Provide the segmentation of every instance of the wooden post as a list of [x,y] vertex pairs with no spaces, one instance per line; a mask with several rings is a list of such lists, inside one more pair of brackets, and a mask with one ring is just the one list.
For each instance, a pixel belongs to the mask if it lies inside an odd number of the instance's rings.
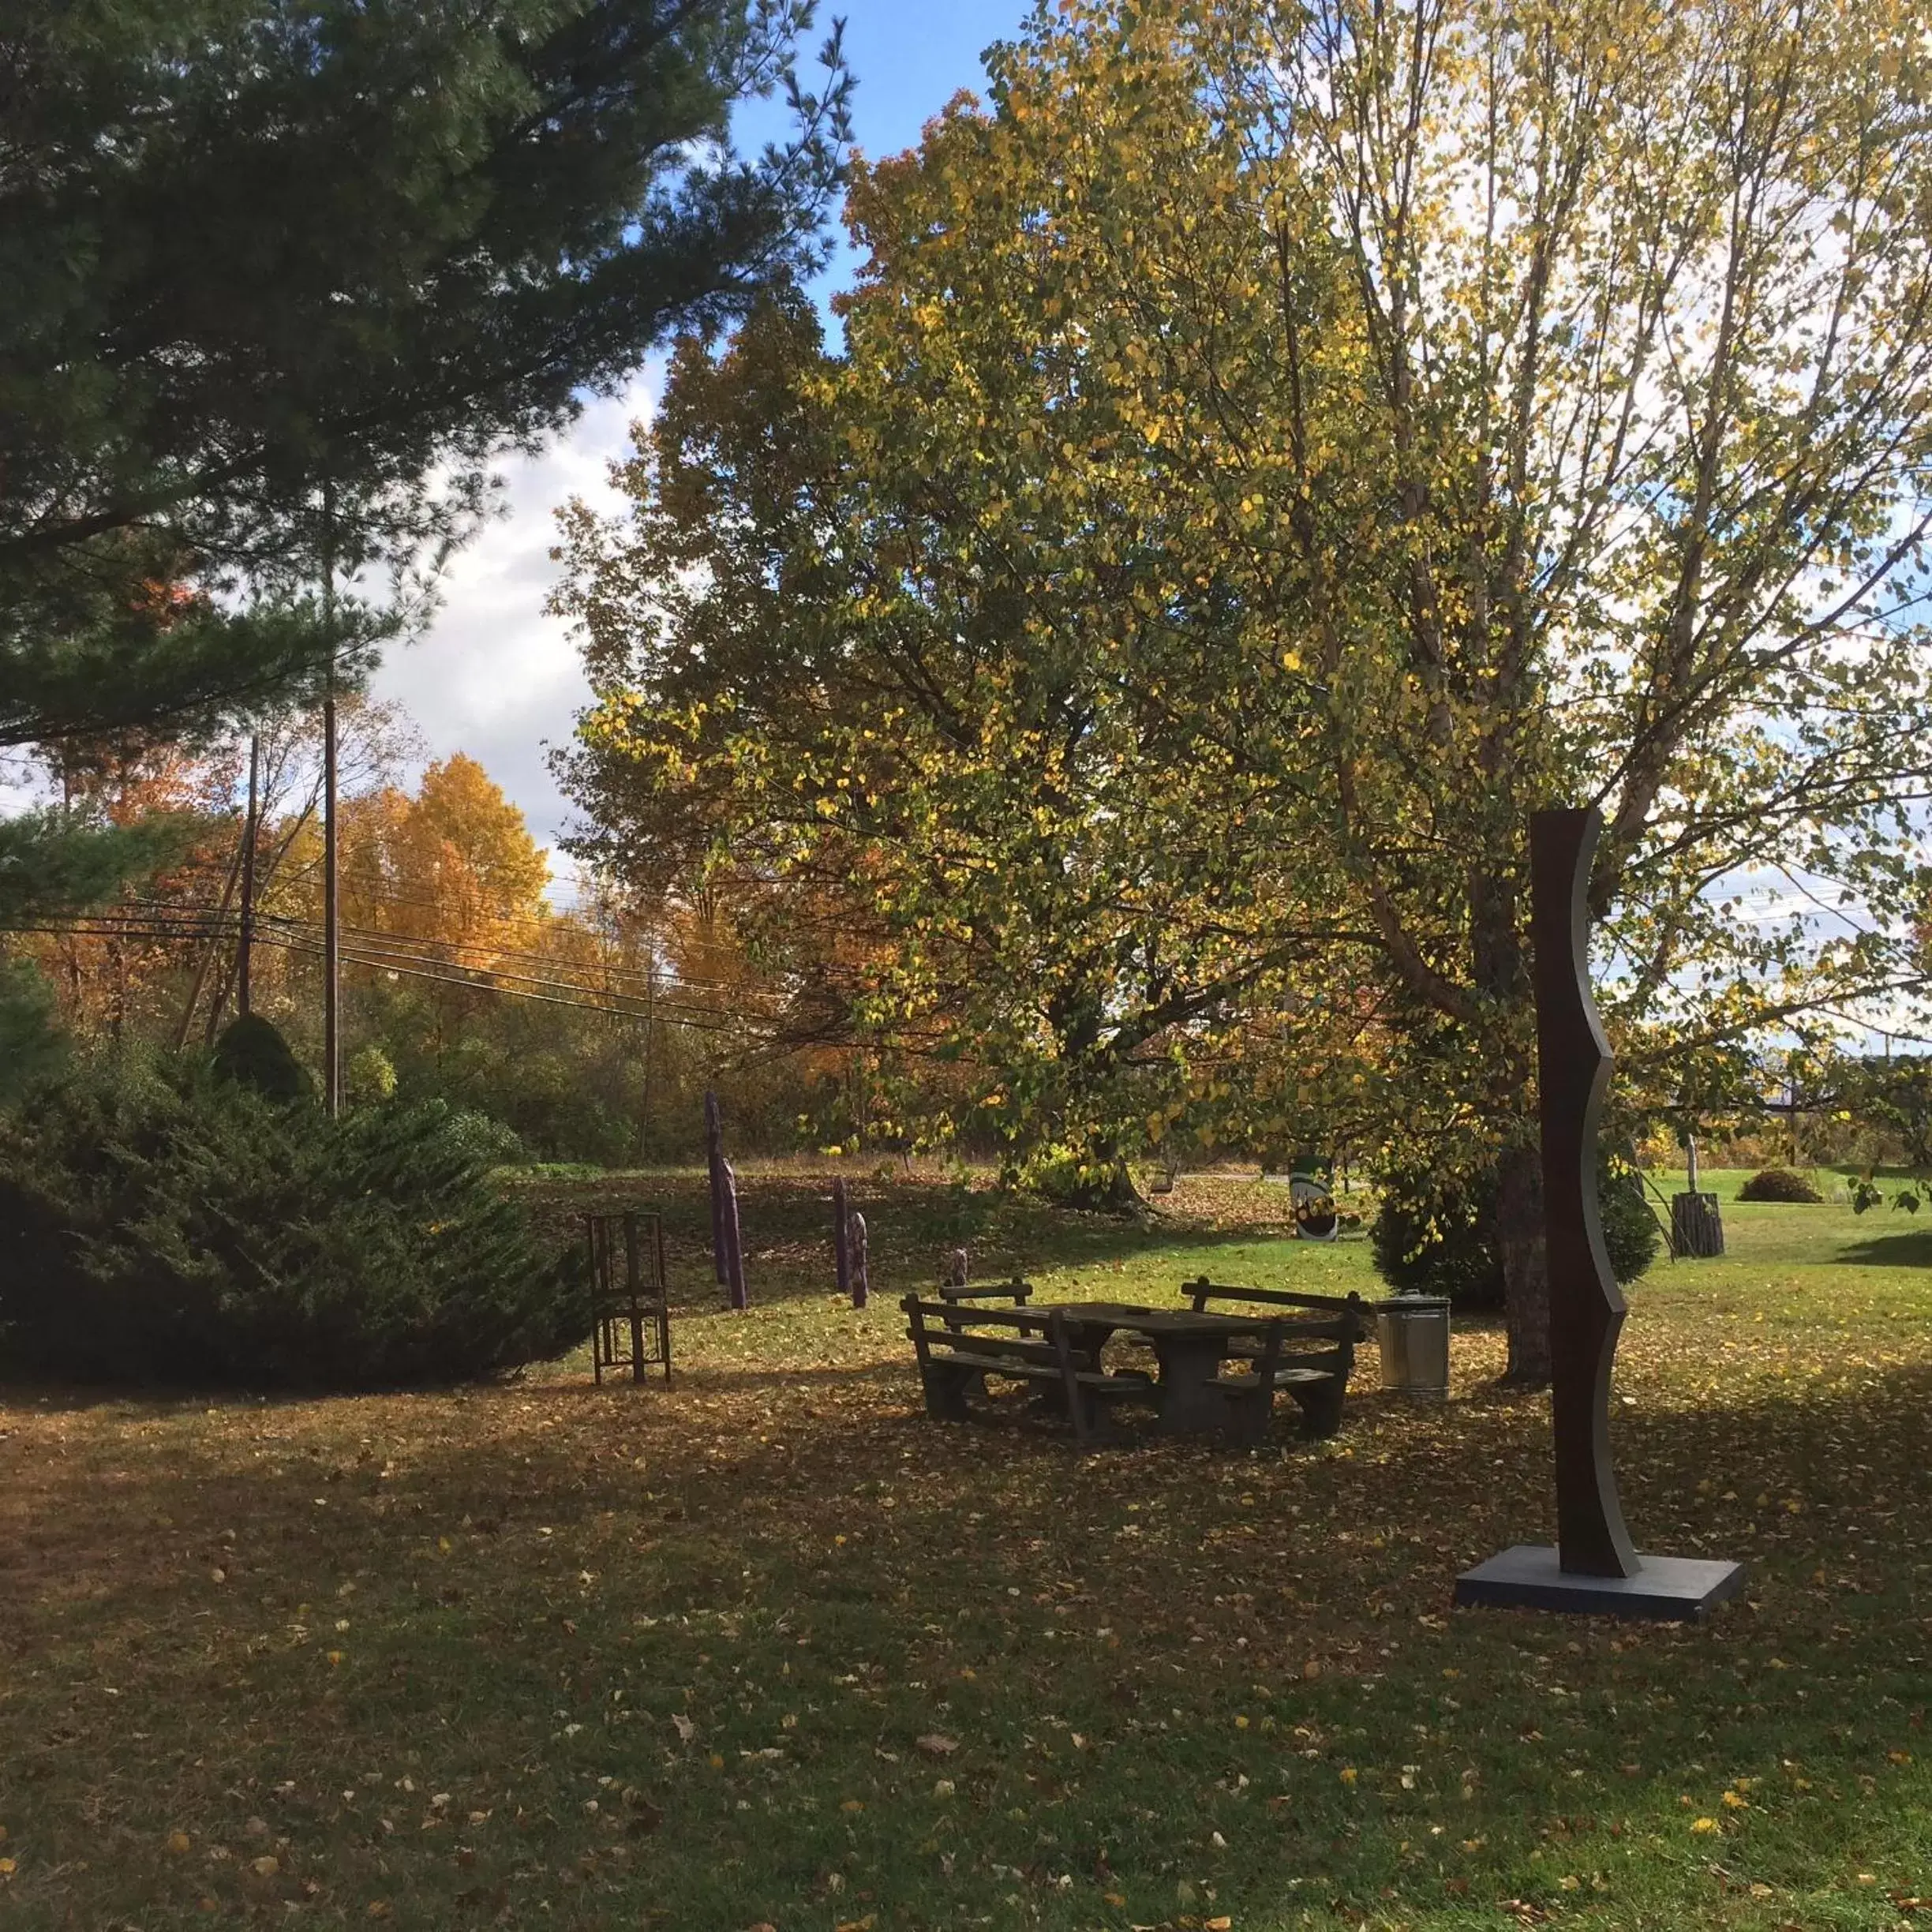
[[260,736],[258,730],[251,732],[247,812],[242,859],[240,927],[238,942],[237,997],[238,1013],[245,1017],[252,1013],[252,949],[253,936],[256,856],[260,769]]
[[720,1158],[724,1183],[723,1199],[728,1305],[735,1310],[743,1311],[748,1305],[743,1260],[735,1170],[730,1161]]
[[642,1383],[646,1380],[637,1219],[635,1213],[626,1213],[623,1218],[626,1256],[626,1305],[630,1331],[634,1382]]
[[863,1213],[855,1209],[850,1215],[847,1230],[852,1270],[852,1299],[854,1308],[863,1309],[867,1304],[869,1292],[867,1226]]
[[324,708],[324,1094],[326,1115],[333,1119],[339,1114],[340,1103],[339,973],[339,889],[337,812],[338,768],[338,725],[336,706],[333,528],[334,496],[332,483],[324,483],[322,545],[322,610],[330,655]]
[[846,1181],[841,1176],[833,1181],[832,1204],[836,1281],[838,1292],[842,1297],[852,1293],[852,1282],[849,1245],[848,1209]]
[[712,1229],[715,1278],[719,1286],[728,1285],[729,1272],[724,1217],[724,1160],[722,1145],[721,1110],[714,1089],[707,1088],[705,1098],[705,1115],[711,1202]]
[[[174,1039],[174,1046],[178,1051],[185,1047],[210,969],[220,950],[219,932],[234,897],[245,848],[239,844],[227,874],[216,915],[217,935],[211,938],[202,949]],[[219,1012],[222,998],[218,987],[215,1011]],[[211,1023],[208,1037],[212,1044],[215,1028]]]

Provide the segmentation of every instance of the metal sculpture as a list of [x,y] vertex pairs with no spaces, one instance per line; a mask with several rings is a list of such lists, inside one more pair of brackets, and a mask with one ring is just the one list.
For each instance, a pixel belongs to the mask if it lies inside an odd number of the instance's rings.
[[1543,1181],[1559,1545],[1518,1545],[1465,1573],[1456,1582],[1457,1603],[1667,1619],[1695,1619],[1742,1587],[1743,1567],[1733,1562],[1638,1556],[1623,1522],[1609,1455],[1609,1390],[1616,1342],[1627,1311],[1603,1244],[1596,1174],[1597,1137],[1613,1063],[1590,994],[1588,968],[1588,885],[1602,821],[1594,809],[1548,809],[1531,815],[1530,849]]
[[1560,1564],[1566,1574],[1629,1577],[1640,1567],[1619,1503],[1608,1442],[1609,1392],[1616,1347],[1627,1312],[1604,1245],[1597,1179],[1597,1144],[1614,1061],[1594,1007],[1589,983],[1587,888],[1602,819],[1593,809],[1540,811],[1531,819],[1532,938],[1534,949],[1543,1185],[1551,1337],[1552,1389]]
[[711,1215],[712,1241],[716,1282],[721,1286],[729,1285],[728,1240],[724,1217],[724,1178],[721,1110],[715,1090],[706,1089],[704,1106]]

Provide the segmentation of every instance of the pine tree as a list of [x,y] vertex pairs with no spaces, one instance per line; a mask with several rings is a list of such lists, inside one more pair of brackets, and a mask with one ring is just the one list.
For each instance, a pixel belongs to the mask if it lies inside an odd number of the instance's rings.
[[[309,586],[325,549],[339,565],[419,571],[477,524],[495,455],[537,444],[568,421],[587,393],[612,391],[668,330],[715,324],[773,274],[807,259],[838,170],[848,82],[834,32],[820,95],[804,92],[796,63],[816,0],[429,0],[399,9],[324,0],[160,0],[131,9],[101,0],[19,0],[0,32],[0,746],[130,728],[182,729],[211,713],[301,696],[332,660],[352,667],[400,620],[345,604],[327,623]],[[790,97],[791,143],[747,159],[726,138],[732,104],[779,90]],[[39,872],[73,871],[41,837],[30,856]]]

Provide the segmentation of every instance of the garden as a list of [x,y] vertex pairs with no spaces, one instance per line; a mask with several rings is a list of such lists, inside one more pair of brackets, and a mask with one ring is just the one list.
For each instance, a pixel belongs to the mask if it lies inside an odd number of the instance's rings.
[[1648,1544],[1748,1560],[1747,1593],[1702,1627],[1450,1610],[1458,1569],[1549,1526],[1547,1402],[1496,1391],[1503,1339],[1479,1316],[1459,1320],[1446,1406],[1379,1395],[1365,1364],[1339,1436],[1241,1454],[1167,1440],[1081,1459],[1054,1437],[927,1421],[895,1293],[926,1284],[956,1244],[990,1277],[1024,1267],[1053,1296],[1166,1301],[1189,1275],[1375,1293],[1365,1243],[1293,1241],[1279,1183],[1187,1174],[1156,1217],[1128,1223],[933,1178],[865,1182],[875,1290],[863,1312],[833,1295],[824,1174],[781,1166],[743,1177],[750,1312],[729,1313],[711,1276],[702,1173],[522,1182],[557,1229],[592,1206],[661,1205],[669,1215],[676,1365],[672,1384],[592,1383],[582,1354],[481,1387],[367,1397],[137,1398],[11,1384],[0,1403],[6,1612],[0,1621],[0,1822],[10,1925],[315,1923],[1103,1927],[1890,1926],[1915,1923],[1932,1862],[1925,1692],[1932,1641],[1932,1562],[1917,1531],[1932,1500],[1932,1234],[1848,1206],[1725,1202],[1726,1257],[1656,1265],[1632,1291],[1612,1429],[1626,1510]]

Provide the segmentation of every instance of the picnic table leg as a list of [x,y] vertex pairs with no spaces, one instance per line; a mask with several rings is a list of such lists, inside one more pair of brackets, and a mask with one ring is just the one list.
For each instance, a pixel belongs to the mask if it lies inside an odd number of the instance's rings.
[[1158,1427],[1163,1434],[1225,1431],[1227,1420],[1224,1399],[1209,1392],[1206,1385],[1215,1379],[1225,1353],[1225,1340],[1220,1337],[1156,1336],[1154,1339],[1159,1366]]
[[1305,1433],[1311,1438],[1325,1438],[1336,1434],[1342,1422],[1345,1393],[1345,1379],[1339,1374],[1318,1385],[1293,1387],[1289,1392],[1301,1412]]

